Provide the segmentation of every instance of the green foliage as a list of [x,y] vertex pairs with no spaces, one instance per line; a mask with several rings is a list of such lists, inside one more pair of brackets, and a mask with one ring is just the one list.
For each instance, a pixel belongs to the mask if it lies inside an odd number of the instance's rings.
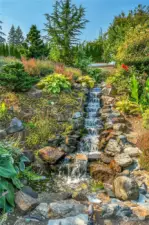
[[97,181],[93,180],[91,184],[91,188],[92,192],[96,192],[100,190],[104,189],[104,186],[102,182],[101,181]]
[[87,74],[86,76],[82,76],[78,78],[77,82],[81,84],[83,86],[81,87],[86,87],[93,88],[95,84],[95,80],[89,76]]
[[85,18],[85,9],[81,6],[77,8],[76,4],[71,4],[71,0],[60,1],[56,0],[56,1],[53,7],[53,12],[51,15],[47,14],[45,14],[47,22],[45,25],[45,29],[47,32],[51,41],[52,45],[57,46],[57,51],[56,49],[55,56],[53,49],[51,55],[54,56],[55,60],[59,60],[64,62],[68,64],[72,64],[73,54],[73,46],[77,44],[79,40],[78,37],[80,34],[82,29],[84,29],[87,22],[88,22]]
[[[105,35],[106,40],[105,43],[104,47],[105,55],[108,60],[114,59],[116,54],[117,54],[117,50],[120,45],[121,49],[123,48],[124,52],[125,52],[130,49],[127,49],[127,44],[123,45],[124,40],[127,40],[127,34],[128,30],[131,30],[130,33],[134,31],[131,31],[138,25],[140,25],[143,29],[144,24],[146,24],[149,18],[149,7],[147,6],[138,5],[138,7],[133,10],[130,10],[128,14],[127,15],[123,12],[119,15],[114,18],[113,22],[108,29],[107,33]],[[133,40],[135,44],[136,42],[135,38],[136,39],[138,40],[140,36],[140,34],[134,38],[132,33],[132,42]],[[129,62],[129,59],[126,57],[127,62],[123,61],[123,63],[125,63]],[[135,57],[135,53],[133,56]],[[130,59],[131,61],[131,56]]]
[[149,109],[145,110],[146,111],[142,114],[143,120],[143,126],[147,129],[149,129]]
[[50,75],[42,79],[37,85],[38,87],[42,89],[46,92],[53,93],[53,94],[57,94],[61,92],[63,90],[69,90],[71,89],[71,85],[67,78],[64,75],[60,74],[52,74],[54,75]]
[[29,90],[32,86],[34,84],[38,81],[37,78],[30,77],[24,70],[24,68],[22,64],[18,62],[14,62],[3,66],[0,72],[0,82],[2,86],[6,86],[15,91],[18,91],[23,92]]
[[0,208],[4,210],[4,212],[10,210],[13,206],[14,208],[14,196],[15,188],[21,189],[19,188],[23,187],[18,178],[18,174],[19,172],[24,170],[25,168],[25,162],[29,162],[28,158],[27,158],[23,155],[22,154],[20,150],[13,147],[11,144],[7,143],[8,144],[0,142]]
[[40,58],[45,56],[45,46],[43,41],[41,37],[40,31],[38,30],[36,25],[32,25],[28,34],[27,35],[26,43],[24,45],[24,50],[23,48],[22,52],[27,58]]
[[3,101],[0,105],[0,120],[2,120],[6,117],[7,113],[7,108],[4,102]]
[[128,30],[123,43],[118,47],[118,52],[117,50],[116,58],[117,62],[135,66],[137,69],[137,70],[141,71],[143,65],[145,73],[146,72],[149,72],[148,63],[149,65],[149,58],[148,54],[149,48],[149,39],[148,24],[146,24],[143,26],[139,24],[135,28],[131,28]]
[[84,72],[88,72],[87,71],[88,66],[92,63],[92,58],[87,56],[87,55],[84,49],[80,46],[78,49],[78,51],[77,51],[75,59],[74,66],[80,69]]
[[105,80],[106,77],[104,71],[101,70],[103,69],[93,68],[88,68],[87,71],[88,75],[93,78],[96,82],[97,83],[101,82],[101,81]]
[[139,102],[139,98],[138,93],[139,95],[138,91],[139,93],[139,84],[135,76],[135,75],[134,73],[131,79],[131,96],[135,101],[137,104]]
[[4,35],[5,37],[5,35],[2,31],[2,21],[0,21],[0,43],[4,43],[5,41]]
[[116,103],[116,109],[121,112],[127,114],[132,114],[137,115],[141,113],[142,111],[141,105],[140,107],[137,103],[133,102],[129,101],[131,100],[125,99],[123,99],[119,101]]

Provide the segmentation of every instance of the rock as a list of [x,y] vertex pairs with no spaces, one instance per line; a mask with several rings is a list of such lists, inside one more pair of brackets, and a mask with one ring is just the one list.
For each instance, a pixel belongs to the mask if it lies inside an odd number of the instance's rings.
[[120,147],[116,140],[112,139],[111,138],[106,146],[105,150],[103,151],[109,156],[115,156],[117,154],[121,153],[121,145]]
[[131,178],[124,176],[120,176],[118,177],[114,180],[113,185],[115,195],[118,199],[125,200],[137,200],[139,196],[139,188],[135,180]]
[[100,160],[104,163],[109,164],[113,159],[114,158],[106,155],[107,154],[101,153],[100,158]]
[[7,135],[6,131],[4,130],[0,130],[0,140],[5,139]]
[[84,154],[77,154],[75,158],[76,161],[88,161],[88,159],[86,155]]
[[48,225],[87,225],[88,221],[88,217],[87,214],[79,214],[79,215],[71,217],[68,217],[63,219],[49,220],[49,221]]
[[80,201],[88,201],[88,199],[86,195],[87,194],[82,193],[84,192],[81,192],[77,193],[79,192],[74,192],[72,197],[73,197],[74,200],[82,202]]
[[46,162],[52,164],[54,164],[58,161],[63,157],[65,156],[65,153],[62,151],[60,149],[48,146],[46,147],[45,147],[39,150],[39,156]]
[[53,193],[41,192],[43,193],[39,194],[38,200],[41,204],[43,202],[49,204],[53,202],[55,202],[65,200],[72,199],[72,193],[67,192],[57,193]]
[[24,150],[23,153],[29,160],[30,162],[28,163],[31,163],[35,161],[35,157],[33,151],[29,150]]
[[124,149],[124,153],[128,154],[130,157],[135,157],[139,156],[141,152],[139,148],[135,147],[128,147]]
[[23,130],[24,128],[23,123],[22,123],[20,119],[19,121],[19,119],[15,117],[16,118],[13,118],[9,126],[6,130],[6,131],[8,134],[12,134]]
[[103,182],[108,182],[106,181],[110,182],[113,178],[113,174],[114,175],[112,170],[105,164],[101,164],[97,163],[99,164],[91,164],[90,167],[90,173],[92,177],[96,180],[99,180]]
[[146,195],[147,193],[147,187],[145,183],[144,183],[140,186],[139,191],[140,193]]
[[114,191],[113,190],[113,186],[110,184],[106,183],[102,184],[104,185],[104,188],[106,192],[108,195],[109,196],[113,198],[115,197]]
[[32,188],[28,186],[24,186],[22,189],[22,192],[32,197],[33,198],[37,199],[38,197],[38,193],[35,192]]
[[143,185],[141,184],[145,184],[147,188],[148,193],[149,191],[149,172],[144,170],[135,170],[137,171],[133,171],[132,173],[135,178],[135,179],[140,187]]
[[52,138],[48,140],[48,144],[53,147],[57,147],[60,146],[61,143],[64,142],[64,137],[63,137],[59,135],[58,135],[54,138]]
[[113,129],[113,123],[110,121],[109,121],[105,123],[105,129]]
[[101,153],[102,152],[90,152],[89,154],[88,152],[87,158],[88,156],[88,160],[89,162],[98,161],[100,159]]
[[26,194],[21,191],[19,191],[16,193],[15,202],[18,208],[22,213],[26,213],[31,210],[35,208],[38,204],[37,200]]
[[69,146],[72,146],[77,147],[79,136],[77,135],[69,135],[71,136],[67,136],[65,139],[65,144]]
[[120,173],[122,169],[121,168],[115,160],[111,160],[110,165],[111,170],[112,169],[114,173]]
[[109,105],[114,103],[114,98],[113,97],[105,96],[103,95],[101,98],[101,99],[103,106]]
[[73,200],[67,200],[63,201],[60,201],[52,203],[48,206],[50,206],[49,209],[49,215],[52,217],[60,218],[63,217],[75,216],[77,215],[85,212],[86,208],[84,205],[80,204],[77,202]]
[[119,208],[120,207],[116,204],[107,204],[109,205],[106,204],[102,206],[102,217],[104,218],[108,218],[115,217],[117,212]]
[[145,220],[145,219],[149,218],[149,207],[147,207],[143,205],[140,206],[140,205],[136,207],[134,207],[132,208],[133,214],[137,216],[139,219],[140,220]]
[[49,206],[47,203],[40,203],[36,208],[34,211],[36,212],[32,213],[34,214],[34,213],[39,214],[46,218],[48,218]]
[[130,171],[128,170],[124,170],[120,175],[121,175],[129,177],[130,175]]
[[113,129],[117,131],[120,131],[125,132],[127,128],[125,124],[123,123],[117,123],[113,125]]
[[132,164],[133,162],[133,161],[128,154],[124,153],[123,153],[116,155],[114,158],[114,159],[119,166],[123,167],[123,168],[128,166]]
[[28,96],[34,98],[41,98],[42,96],[42,90],[39,90],[35,88],[33,89],[32,90],[28,92]]
[[81,117],[82,117],[82,113],[80,112],[76,112],[72,117],[73,119],[77,119]]

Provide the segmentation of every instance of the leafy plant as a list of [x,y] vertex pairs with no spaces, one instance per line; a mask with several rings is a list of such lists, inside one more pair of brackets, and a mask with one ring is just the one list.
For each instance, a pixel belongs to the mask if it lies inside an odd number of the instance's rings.
[[80,45],[80,47],[77,52],[74,64],[74,66],[80,69],[84,72],[87,72],[88,67],[92,62],[92,58],[87,56],[86,53],[82,47]]
[[41,88],[42,89],[46,92],[52,93],[53,94],[57,94],[61,92],[63,90],[69,90],[71,89],[71,85],[67,78],[64,75],[60,74],[52,74],[54,75],[50,75],[41,80],[37,85],[37,87]]
[[143,126],[147,129],[149,129],[149,109],[148,109],[142,114],[143,118]]
[[7,108],[5,103],[3,101],[0,106],[0,120],[4,119],[6,117],[7,113]]
[[29,90],[32,86],[34,84],[39,80],[37,78],[33,78],[28,75],[29,74],[24,71],[24,68],[22,64],[18,62],[14,63],[11,63],[3,66],[0,72],[0,81],[2,86],[6,86],[15,91],[25,91]]
[[81,84],[83,86],[81,87],[86,87],[93,88],[95,84],[95,83],[94,79],[87,75],[86,76],[82,76],[78,78],[77,82]]
[[125,99],[118,101],[116,104],[116,109],[121,112],[124,113],[128,114],[132,114],[136,115],[141,113],[142,111],[141,106],[134,102],[131,102],[131,101],[127,99]]
[[13,147],[12,144],[4,143],[0,142],[0,208],[4,210],[5,211],[3,212],[8,211],[13,207],[14,207],[14,194],[15,188],[21,189],[19,188],[23,187],[18,178],[18,174],[20,171],[24,171],[25,167],[25,165],[24,163],[29,161],[21,152],[20,150]]
[[139,92],[138,94],[139,90],[139,84],[135,76],[135,75],[134,73],[131,79],[131,96],[135,101],[137,104],[139,101]]

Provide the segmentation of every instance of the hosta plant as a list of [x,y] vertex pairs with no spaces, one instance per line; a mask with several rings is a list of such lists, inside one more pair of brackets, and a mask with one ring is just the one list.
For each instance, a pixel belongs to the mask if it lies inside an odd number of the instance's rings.
[[119,101],[116,103],[116,109],[121,112],[124,113],[128,114],[132,114],[136,115],[140,114],[142,110],[141,106],[134,102],[132,102],[128,99],[124,99]]
[[95,84],[95,80],[89,76],[87,74],[86,76],[82,76],[78,78],[77,82],[81,84],[83,88],[84,87],[93,88]]
[[27,158],[22,154],[20,150],[13,147],[12,144],[0,142],[0,209],[4,211],[4,212],[9,211],[14,207],[14,195],[16,187],[18,189],[19,189],[23,186],[18,178],[18,174],[22,171],[23,172],[25,168],[25,162],[29,162],[28,158]]
[[65,76],[61,74],[55,74],[57,73],[50,75],[49,75],[41,80],[37,85],[37,87],[43,89],[43,91],[54,94],[57,94],[64,90],[68,90],[67,91],[71,89],[71,85],[69,81]]

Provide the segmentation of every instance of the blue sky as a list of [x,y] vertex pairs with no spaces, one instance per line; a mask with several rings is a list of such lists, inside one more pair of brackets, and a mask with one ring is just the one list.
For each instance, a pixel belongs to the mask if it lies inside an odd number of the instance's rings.
[[[12,24],[18,26],[19,24],[25,34],[29,31],[29,29],[32,24],[36,24],[41,31],[44,27],[45,19],[44,14],[52,12],[52,6],[55,0],[0,0],[0,18],[3,22],[3,31],[7,34]],[[87,25],[81,36],[81,40],[91,40],[95,39],[98,35],[100,29],[101,27],[105,32],[109,25],[112,21],[115,15],[118,15],[121,11],[128,12],[128,10],[132,9],[140,3],[144,5],[149,5],[149,0],[72,0],[72,2],[78,5],[81,4],[86,8],[86,18],[90,21]]]

